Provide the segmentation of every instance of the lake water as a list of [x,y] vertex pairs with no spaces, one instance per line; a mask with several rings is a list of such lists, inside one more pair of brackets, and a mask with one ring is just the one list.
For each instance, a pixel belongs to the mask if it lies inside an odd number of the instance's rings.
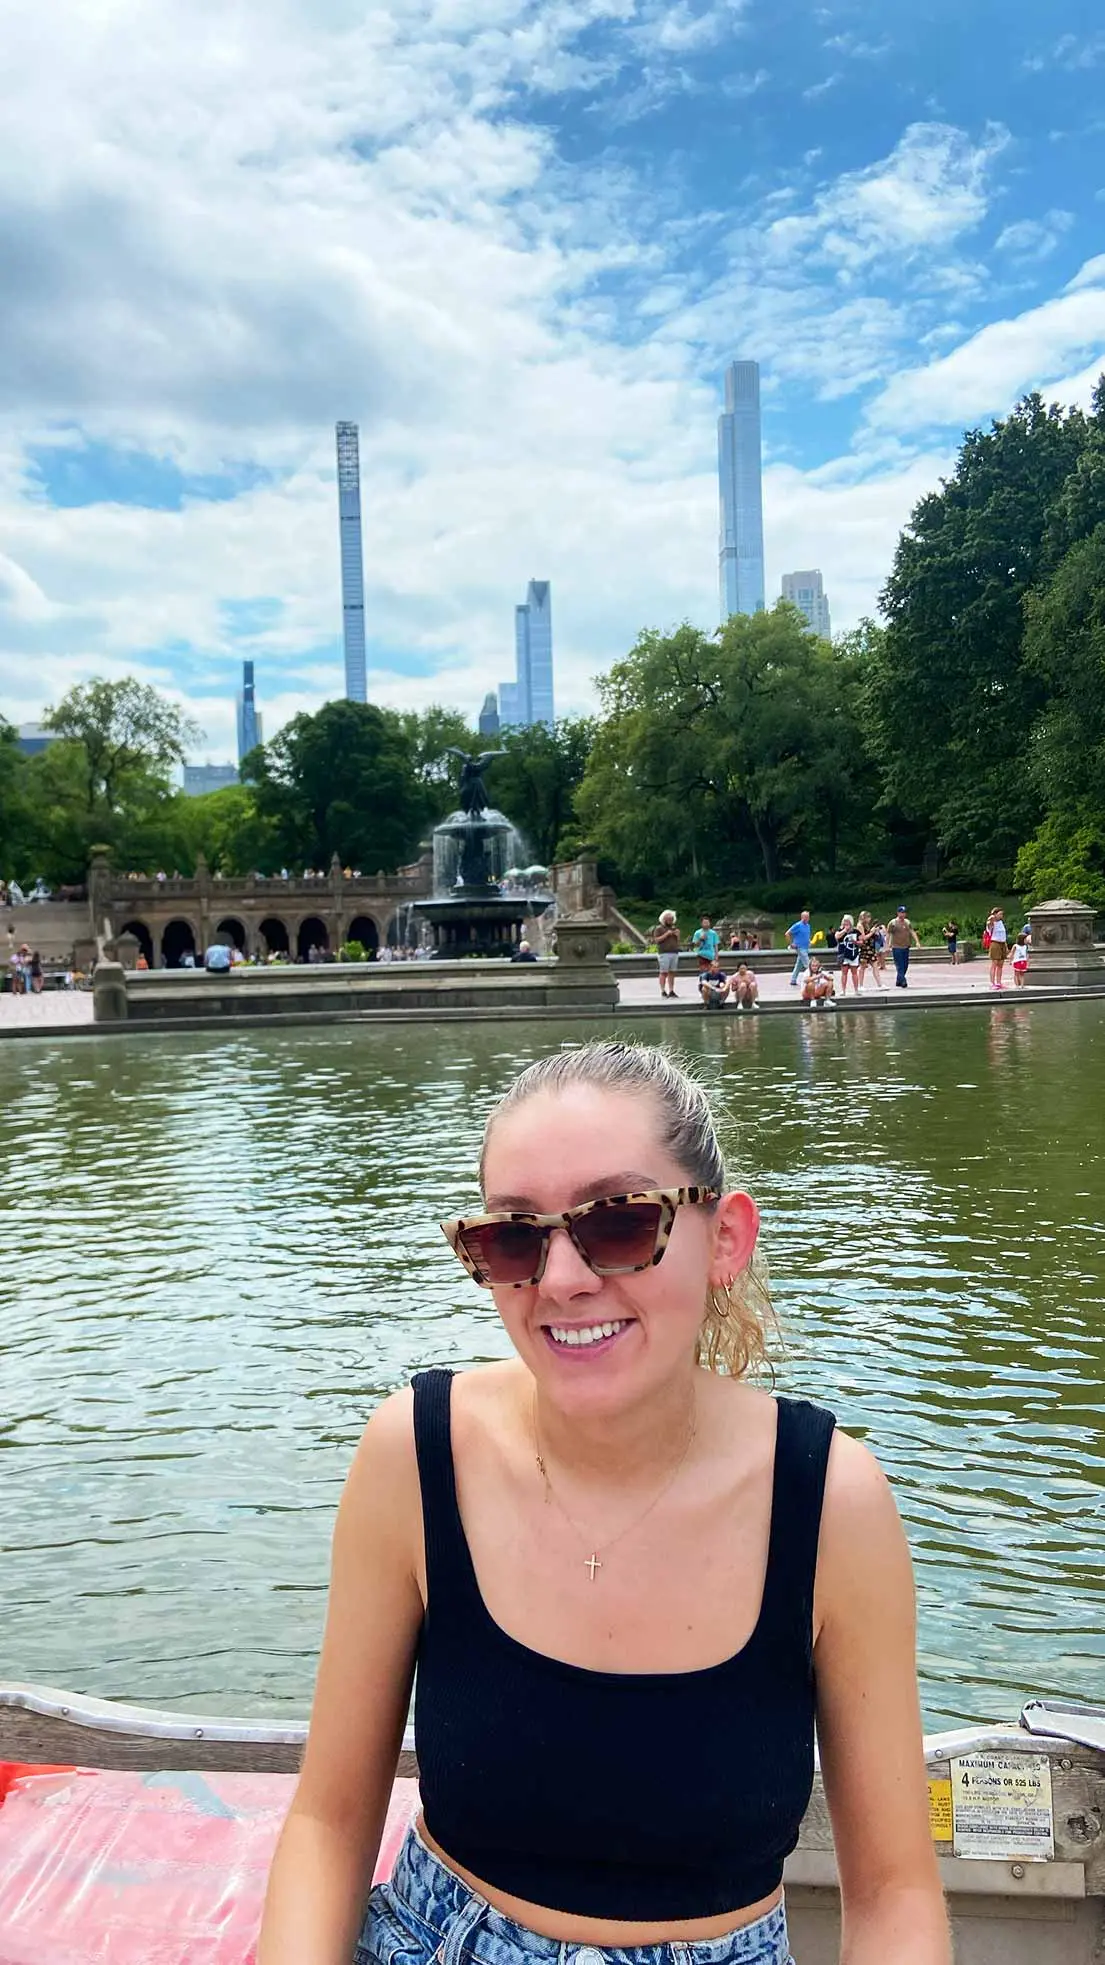
[[[341,1481],[368,1411],[423,1364],[491,1360],[507,1349],[488,1298],[463,1276],[434,1223],[473,1204],[480,1120],[493,1095],[538,1051],[582,1039],[583,1024],[353,1029],[11,1043],[4,1049],[0,1195],[8,1258],[0,1288],[1,1676],[228,1714],[307,1710],[322,1620],[330,1527]],[[640,1025],[695,1052],[720,1098],[734,1171],[758,1197],[787,1347],[780,1388],[821,1398],[880,1454],[907,1524],[919,1579],[921,1683],[928,1725],[1014,1716],[1027,1694],[1100,1698],[1105,1687],[1105,1125],[1105,1003],[1090,1002],[804,1019],[750,1018]]]

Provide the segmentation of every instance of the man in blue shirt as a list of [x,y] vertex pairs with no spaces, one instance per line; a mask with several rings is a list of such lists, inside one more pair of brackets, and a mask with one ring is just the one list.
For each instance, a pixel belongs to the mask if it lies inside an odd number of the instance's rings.
[[717,955],[721,938],[712,925],[711,917],[704,914],[701,918],[701,924],[692,937],[692,948],[698,956],[700,974],[714,965]]
[[231,952],[229,946],[223,943],[215,942],[208,947],[205,953],[204,963],[207,972],[228,972],[231,967]]
[[791,987],[796,987],[800,978],[809,967],[810,959],[810,947],[812,935],[809,910],[803,910],[798,920],[787,930],[786,939],[789,946],[794,950],[796,958],[790,981]]

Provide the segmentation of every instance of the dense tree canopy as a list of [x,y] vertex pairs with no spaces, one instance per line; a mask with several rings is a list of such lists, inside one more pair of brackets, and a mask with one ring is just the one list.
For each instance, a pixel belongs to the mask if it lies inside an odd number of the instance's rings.
[[391,711],[343,699],[326,704],[317,714],[297,714],[270,743],[252,752],[245,764],[259,816],[270,829],[271,849],[288,866],[327,868],[333,855],[368,872],[392,870],[416,856],[421,836],[435,809],[430,784],[420,764],[415,738],[401,716]]

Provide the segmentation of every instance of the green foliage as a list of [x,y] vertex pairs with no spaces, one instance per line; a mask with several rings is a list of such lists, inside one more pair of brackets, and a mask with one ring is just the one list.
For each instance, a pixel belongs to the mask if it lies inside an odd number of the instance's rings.
[[436,802],[420,762],[414,735],[398,714],[373,705],[341,700],[326,704],[317,714],[295,716],[271,742],[250,754],[242,767],[252,785],[256,811],[284,864],[327,869],[335,852],[340,861],[368,872],[393,871],[417,853],[421,832],[435,814]]
[[552,730],[543,725],[506,730],[498,740],[505,753],[488,768],[488,790],[494,804],[512,820],[525,840],[527,852],[535,863],[547,866],[563,853],[562,842],[573,822],[575,793],[583,778],[594,737],[594,720],[588,718],[560,719]]
[[845,843],[853,851],[867,833],[878,781],[863,738],[860,664],[852,650],[838,651],[805,633],[796,612],[782,603],[769,613],[733,617],[712,637],[686,623],[671,636],[646,631],[628,657],[597,683],[604,712],[575,804],[584,826],[629,875],[646,872],[653,879],[690,869],[697,880],[708,880],[738,862],[776,881],[787,863],[835,868]]
[[1017,856],[1016,879],[1029,907],[1057,898],[1078,900],[1105,911],[1105,815],[1100,808],[1076,813],[1064,809],[1050,814]]
[[339,960],[343,962],[362,963],[368,960],[368,952],[363,943],[356,939],[351,939],[342,944],[339,951]]

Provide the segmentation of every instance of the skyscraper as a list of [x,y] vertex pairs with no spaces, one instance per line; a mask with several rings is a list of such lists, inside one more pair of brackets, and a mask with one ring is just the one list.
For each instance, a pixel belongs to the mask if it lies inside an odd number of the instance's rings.
[[525,727],[539,723],[551,727],[554,721],[552,629],[551,618],[551,582],[532,580],[528,584],[526,601],[515,608],[516,681],[512,684],[501,684],[499,692],[500,721],[503,727]]
[[345,683],[346,699],[364,703],[367,698],[367,687],[358,426],[351,422],[337,422],[336,437]]
[[781,581],[782,598],[792,603],[805,617],[809,632],[828,639],[832,636],[828,601],[824,591],[823,579],[820,570],[813,569],[784,574]]
[[720,610],[723,623],[733,613],[753,614],[765,606],[762,494],[760,389],[759,364],[754,361],[734,361],[725,372],[725,409],[718,421],[720,513],[719,562]]
[[243,678],[242,687],[237,696],[237,718],[238,760],[240,764],[247,754],[263,741],[261,716],[256,709],[254,675],[254,661],[244,659],[242,667]]
[[480,737],[498,737],[500,730],[500,717],[498,703],[495,690],[486,694],[478,719],[477,730]]

